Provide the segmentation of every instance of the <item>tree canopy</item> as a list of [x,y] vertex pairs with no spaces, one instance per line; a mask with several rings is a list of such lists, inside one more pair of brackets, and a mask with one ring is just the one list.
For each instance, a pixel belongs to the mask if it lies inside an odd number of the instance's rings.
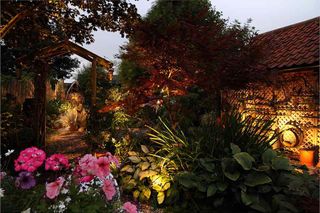
[[[2,53],[7,57],[5,61],[11,64],[16,59],[24,55],[35,55],[38,50],[44,47],[57,42],[70,39],[79,44],[87,43],[88,44],[94,41],[92,32],[100,29],[110,31],[119,31],[123,37],[132,33],[134,23],[139,19],[135,6],[125,1],[104,0],[90,1],[65,0],[61,1],[50,0],[42,1],[15,1],[11,0],[2,2],[1,17],[1,23],[6,24],[16,15],[20,13],[24,14],[23,18],[16,23],[13,29],[8,32],[4,38],[2,44]],[[8,66],[7,71],[15,71],[16,67]],[[67,61],[64,59],[58,59],[58,63],[62,60]],[[50,62],[56,65],[57,61]],[[67,64],[63,63],[60,69]],[[31,63],[35,59],[31,57]],[[70,60],[68,63],[72,63]]]
[[243,86],[250,81],[258,79],[262,73],[256,71],[257,62],[261,53],[260,49],[254,42],[255,30],[247,23],[243,25],[236,21],[232,23],[222,17],[222,13],[212,8],[209,1],[205,0],[173,1],[175,0],[158,0],[147,15],[140,23],[130,38],[129,44],[123,47],[122,58],[125,62],[130,61],[145,70],[145,75],[136,75],[135,86],[130,88],[132,96],[132,100],[138,101],[138,105],[143,102],[159,99],[170,96],[183,95],[187,93],[189,88],[196,85],[204,89],[208,95],[213,95],[225,88],[235,88]]

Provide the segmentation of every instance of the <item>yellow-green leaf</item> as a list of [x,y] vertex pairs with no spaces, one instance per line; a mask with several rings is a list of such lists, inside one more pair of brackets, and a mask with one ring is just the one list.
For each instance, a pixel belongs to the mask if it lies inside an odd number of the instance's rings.
[[133,193],[133,195],[134,199],[138,199],[140,192],[139,190],[135,190]]
[[137,168],[133,176],[134,179],[138,179],[139,174],[141,170],[140,168]]
[[169,182],[165,183],[165,184],[162,189],[164,191],[170,188],[170,186],[171,186]]
[[153,157],[147,157],[148,161],[150,162],[154,162],[155,160],[155,158]]
[[124,172],[132,173],[134,170],[131,166],[132,165],[127,165],[125,166],[119,171]]
[[144,145],[141,145],[141,149],[144,153],[148,154],[150,152],[148,148]]
[[137,156],[137,153],[133,151],[129,151],[128,154],[130,156]]
[[130,156],[132,157],[128,157],[130,161],[134,163],[138,163],[142,161],[141,160],[139,157],[135,156]]
[[162,204],[164,200],[165,196],[164,192],[158,192],[157,198],[158,204]]
[[149,168],[150,164],[149,162],[141,162],[139,165],[142,171],[143,171]]
[[157,174],[157,172],[152,170],[145,170],[147,171],[143,171],[139,173],[140,180],[144,179],[144,178],[152,176]]
[[144,197],[148,200],[150,198],[151,194],[151,190],[148,188],[144,188],[141,193],[142,193],[143,197]]

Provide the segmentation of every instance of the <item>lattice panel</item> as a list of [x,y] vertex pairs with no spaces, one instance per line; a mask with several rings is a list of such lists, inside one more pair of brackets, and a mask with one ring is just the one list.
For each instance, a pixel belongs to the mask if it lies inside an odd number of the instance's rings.
[[318,77],[316,73],[317,72],[310,71],[306,72],[296,73],[285,73],[275,77],[273,86],[260,84],[258,85],[250,85],[249,89],[236,91],[234,90],[225,92],[223,96],[224,102],[228,103],[231,107],[235,107],[242,112],[244,116],[249,116],[264,115],[271,119],[271,118],[275,118],[275,124],[274,129],[282,130],[288,126],[288,125],[293,126],[303,132],[302,141],[296,147],[284,148],[294,153],[297,153],[299,149],[308,148],[316,145],[320,145],[320,130],[319,107],[319,100],[316,98],[318,94]]

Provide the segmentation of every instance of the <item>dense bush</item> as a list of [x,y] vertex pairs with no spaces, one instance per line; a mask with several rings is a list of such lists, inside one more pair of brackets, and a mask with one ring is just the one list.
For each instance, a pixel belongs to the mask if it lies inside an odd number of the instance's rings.
[[169,211],[178,212],[190,211],[195,212],[234,212],[235,208],[239,212],[301,212],[306,207],[296,203],[303,198],[317,199],[319,187],[316,177],[308,176],[307,171],[299,170],[297,166],[290,165],[289,160],[272,149],[270,144],[274,141],[276,134],[272,134],[271,129],[272,122],[250,118],[242,119],[240,115],[232,113],[221,121],[205,123],[197,127],[190,128],[184,132],[171,129],[163,122],[162,128],[151,128],[150,139],[156,144],[154,147],[156,151],[154,155],[163,160],[163,164],[173,180],[176,192],[176,199]]

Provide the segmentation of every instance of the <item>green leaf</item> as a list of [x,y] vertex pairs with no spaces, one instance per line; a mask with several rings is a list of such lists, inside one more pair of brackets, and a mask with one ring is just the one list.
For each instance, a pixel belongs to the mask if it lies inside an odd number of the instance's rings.
[[187,188],[191,188],[196,186],[197,182],[197,181],[194,180],[193,176],[194,176],[193,174],[185,173],[180,175],[177,178],[177,179],[179,183]]
[[252,204],[255,200],[255,196],[248,194],[245,192],[241,191],[241,200],[243,204],[247,206]]
[[141,149],[144,153],[148,154],[150,152],[148,148],[146,147],[148,146],[142,145],[141,144]]
[[289,161],[287,158],[279,157],[277,157],[273,159],[272,162],[272,168],[275,170],[290,170],[290,166]]
[[240,176],[240,172],[236,170],[235,165],[234,167],[234,163],[232,159],[223,159],[221,163],[222,164],[222,168],[224,175],[228,178],[233,181],[236,181]]
[[213,196],[216,192],[217,190],[217,188],[215,184],[210,184],[207,190],[207,197]]
[[235,154],[233,157],[242,167],[244,170],[250,170],[252,168],[252,164],[255,160],[254,159],[251,155],[246,152],[242,152]]
[[211,172],[214,172],[215,166],[214,161],[211,159],[202,158],[200,159],[200,163],[207,171]]
[[271,149],[267,149],[262,155],[262,157],[263,163],[268,164],[272,163],[271,162],[277,155],[275,151]]
[[229,185],[225,182],[217,182],[216,187],[217,185],[218,190],[222,192],[225,191],[228,186]]
[[286,201],[280,200],[277,201],[277,202],[279,205],[280,206],[283,208],[290,210],[290,212],[294,212],[295,213],[299,212],[295,206],[290,203]]
[[236,154],[241,152],[241,150],[239,146],[234,144],[235,143],[231,143],[230,145],[232,152],[232,154]]
[[252,187],[259,185],[267,184],[268,183],[272,182],[272,179],[268,176],[266,174],[258,173],[250,173],[252,174],[248,174],[245,178],[245,185]]
[[162,204],[164,200],[165,196],[164,192],[158,192],[157,199],[158,204]]

